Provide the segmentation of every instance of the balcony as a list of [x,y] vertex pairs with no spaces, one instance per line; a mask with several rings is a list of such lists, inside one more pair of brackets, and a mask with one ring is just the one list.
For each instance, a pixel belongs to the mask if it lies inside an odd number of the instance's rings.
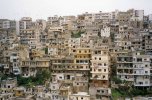
[[110,89],[106,88],[98,88],[96,94],[97,95],[106,96],[110,96],[111,94],[111,93]]
[[109,57],[108,59],[97,60],[93,59],[89,61],[94,62],[100,63],[98,62],[102,63],[106,63],[110,62],[110,61]]
[[61,82],[65,83],[69,83],[73,84],[73,80],[64,80]]
[[147,84],[135,83],[134,81],[134,86],[141,87],[146,87],[147,85],[147,87],[151,86],[151,84]]
[[133,69],[133,67],[131,66],[117,66],[117,69]]
[[79,60],[90,60],[90,57],[82,58],[78,58],[78,57],[74,59]]
[[109,65],[103,66],[104,65],[100,65],[94,66],[92,65],[89,67],[94,68],[101,68],[105,69],[103,68],[107,69]]
[[121,73],[117,72],[117,75],[135,75],[132,73]]
[[146,75],[150,76],[150,73],[146,73],[142,72],[143,73],[132,73],[135,75]]
[[4,67],[4,69],[9,69],[9,65],[5,64]]
[[97,74],[104,75],[108,75],[109,74],[108,70],[107,72],[100,71],[96,70],[98,71],[91,71],[92,74]]
[[121,64],[122,63],[134,63],[131,61],[118,61],[116,62]]
[[93,80],[108,80],[108,76],[107,79],[105,76],[105,78],[97,76],[92,77],[89,79]]

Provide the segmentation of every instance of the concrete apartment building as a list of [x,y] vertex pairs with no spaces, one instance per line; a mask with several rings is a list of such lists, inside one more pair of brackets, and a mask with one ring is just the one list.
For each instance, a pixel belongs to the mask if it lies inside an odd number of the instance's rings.
[[134,81],[134,86],[140,88],[150,88],[151,86],[151,75],[150,77],[151,73],[151,65],[152,61],[151,58],[152,56],[150,55],[146,55],[142,53],[144,52],[140,51],[135,51],[133,54],[133,65]]
[[30,60],[32,59],[28,59],[22,60],[21,65],[21,70],[22,74],[20,74],[24,77],[26,77],[35,76],[38,71],[45,70],[49,70],[50,62],[48,61],[51,61],[47,58],[38,58],[34,59]]
[[117,18],[118,16],[118,21],[120,26],[127,25],[128,26],[129,25],[130,17],[130,13],[128,12],[119,12]]
[[1,62],[4,67],[4,72],[8,74],[12,73],[16,75],[21,74],[20,67],[20,61],[26,58],[28,58],[28,50],[27,52],[26,48],[18,46],[16,47],[15,47],[12,49],[6,50],[2,52],[2,57]]
[[110,27],[106,26],[102,26],[104,27],[101,29],[101,36],[104,37],[109,37],[111,32],[111,31]]
[[53,26],[59,26],[60,24],[59,17],[56,15],[52,17],[48,17],[47,22],[47,26],[50,26],[48,27]]
[[1,83],[1,87],[0,85],[1,89],[0,98],[1,100],[5,100],[12,99],[14,95],[13,90],[16,86],[17,88],[17,79],[8,78],[7,80],[2,80]]
[[80,45],[81,41],[80,43],[81,39],[79,38],[68,38],[70,39],[66,39],[65,42],[64,40],[65,48],[68,49],[69,55],[74,54],[75,54],[77,48],[81,46]]
[[21,20],[19,22],[19,27],[20,31],[22,29],[30,29],[32,26],[32,18],[30,17],[25,17],[21,18]]
[[147,33],[149,34],[144,35],[142,38],[143,41],[142,42],[143,50],[148,53],[151,53],[152,51],[152,45],[151,47],[152,40],[152,36],[151,32],[152,34],[151,30]]
[[49,50],[48,48],[49,53],[48,51],[49,55],[60,55],[65,54],[61,52],[64,52],[65,48],[64,47],[65,33],[63,31],[63,27],[50,27],[48,31],[48,35],[47,40]]
[[31,50],[31,48],[35,49],[33,48],[37,48],[41,47],[39,44],[40,40],[39,42],[39,31],[34,29],[24,29],[26,30],[22,29],[20,32],[20,40],[21,44],[28,45]]
[[40,33],[42,29],[43,28],[38,28],[43,26],[37,22],[37,24],[35,24],[32,22],[32,18],[28,17],[24,17],[20,20],[19,25],[19,32],[20,40],[21,44],[28,45],[30,49],[35,48],[39,48],[41,47],[40,42],[40,38],[39,40],[40,36]]
[[[51,66],[52,75],[53,79],[51,84],[52,94],[53,92],[52,98],[54,98],[54,100],[68,100],[68,93],[87,92],[88,92],[88,83],[89,63],[90,55],[91,53],[89,48],[80,48],[76,50],[75,56],[66,57],[62,58],[60,57],[51,59]],[[68,87],[70,87],[71,90],[70,91]]]
[[90,95],[85,92],[78,92],[77,94],[73,94],[69,95],[69,100],[90,100]]
[[90,61],[91,61],[91,72],[90,70],[91,75],[90,79],[91,81],[90,85],[89,92],[91,96],[91,100],[95,100],[93,99],[100,100],[109,99],[110,95],[111,95],[111,91],[109,87],[110,83],[109,81],[110,75],[110,56],[108,50],[109,52],[108,41],[109,40],[103,39],[102,41],[98,41],[97,45],[95,45],[95,46],[92,50],[92,57]]
[[129,12],[131,17],[130,18],[130,22],[129,27],[137,29],[136,28],[142,29],[143,27],[144,14],[144,10],[139,10],[131,9],[126,12]]
[[17,24],[15,20],[1,19],[0,20],[0,29],[7,30],[16,30],[17,26],[16,28],[16,24]]
[[73,59],[65,58],[63,59],[59,57],[57,58],[52,58],[51,60],[51,64],[52,68],[51,66],[52,76],[52,81],[50,85],[52,95],[52,99],[55,100],[67,100],[68,98],[69,86],[70,88],[71,89],[72,89],[74,78],[74,70],[70,70],[71,67],[72,69],[71,64],[73,64]]
[[136,35],[135,36],[131,38],[131,45],[132,49],[137,50],[142,50],[143,46],[142,45],[142,36],[141,36],[138,34]]
[[82,72],[79,72],[83,74],[81,74],[76,76],[74,87],[77,89],[75,89],[77,93],[78,91],[80,92],[88,92],[88,83],[89,79],[88,79],[89,77],[88,76],[90,68],[91,51],[90,48],[86,48],[80,47],[81,48],[77,48],[76,53],[74,56],[74,60],[75,66],[77,66],[76,68]]
[[121,52],[117,51],[120,53],[117,53],[117,78],[118,76],[121,80],[125,80],[131,83],[135,80],[134,79],[133,75],[134,77],[133,72],[133,62],[132,61],[133,59],[131,51],[130,53],[126,51],[127,52],[123,51],[119,51]]

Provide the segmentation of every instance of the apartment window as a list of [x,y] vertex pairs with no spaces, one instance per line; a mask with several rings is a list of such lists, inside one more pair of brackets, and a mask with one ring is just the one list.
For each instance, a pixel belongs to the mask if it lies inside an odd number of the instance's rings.
[[97,90],[98,93],[100,93],[100,90]]
[[148,84],[148,81],[145,81],[145,84]]
[[101,58],[98,59],[101,60]]
[[86,61],[85,59],[85,63],[88,63],[87,59]]
[[102,93],[104,93],[104,90],[102,90]]
[[136,68],[136,65],[133,66]]
[[13,65],[16,66],[16,64]]
[[100,63],[97,65],[101,66],[103,64]]
[[106,69],[104,69],[104,72],[106,72]]
[[79,63],[79,60],[76,60],[76,63]]
[[148,71],[145,71],[145,73],[148,73]]
[[104,52],[104,56],[106,53],[107,52]]
[[81,53],[80,49],[79,52],[80,53]]
[[67,75],[67,79],[70,79],[70,75]]
[[101,69],[98,69],[99,72],[101,72]]
[[106,66],[106,63],[104,63],[104,66]]
[[14,59],[13,58],[13,62],[16,62],[18,60]]
[[83,69],[83,66],[80,66],[81,69]]
[[142,62],[142,58],[137,58],[137,62]]

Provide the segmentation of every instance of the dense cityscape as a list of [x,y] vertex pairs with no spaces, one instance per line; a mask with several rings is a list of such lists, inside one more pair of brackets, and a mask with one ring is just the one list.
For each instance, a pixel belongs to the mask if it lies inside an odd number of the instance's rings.
[[39,19],[33,21],[31,17],[22,17],[19,21],[10,19],[0,19],[0,100],[148,100],[152,99],[152,14],[145,15],[143,10],[128,9],[127,11],[116,10],[111,12],[103,12],[101,11],[94,13],[85,12],[76,16],[68,15],[70,16],[59,16],[57,15],[48,17],[47,20]]

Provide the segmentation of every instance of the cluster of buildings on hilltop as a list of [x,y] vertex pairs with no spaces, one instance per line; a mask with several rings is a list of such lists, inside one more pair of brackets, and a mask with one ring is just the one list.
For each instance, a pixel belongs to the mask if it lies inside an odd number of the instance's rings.
[[123,81],[127,81],[129,84],[139,88],[150,89],[152,86],[152,21],[152,15],[144,16],[144,10],[137,10],[132,9],[125,11],[120,11],[106,12],[90,13],[86,12],[77,16],[58,16],[48,17],[47,21],[42,19],[34,21],[29,17],[24,17],[19,21],[10,20],[6,19],[0,19],[0,72],[7,75],[11,74],[18,75],[25,77],[35,76],[38,71],[45,70],[49,70],[51,73],[51,80],[48,87],[44,86],[36,86],[32,88],[27,88],[18,86],[16,79],[1,80],[0,100],[5,100],[9,99],[13,100],[31,100],[35,98],[38,100],[48,99],[55,100],[109,100],[111,97],[111,75],[112,71],[111,70],[114,66],[116,69],[116,76]]

